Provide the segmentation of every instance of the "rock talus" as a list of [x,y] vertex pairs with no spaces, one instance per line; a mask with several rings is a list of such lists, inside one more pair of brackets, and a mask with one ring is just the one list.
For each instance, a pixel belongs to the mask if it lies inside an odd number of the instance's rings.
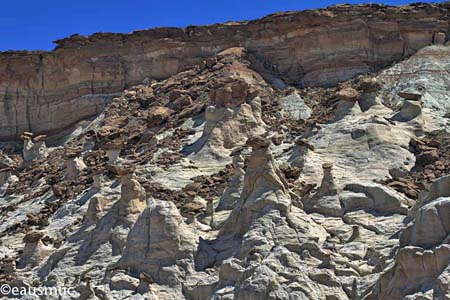
[[76,35],[56,41],[57,47],[52,51],[9,51],[0,53],[0,97],[2,101],[0,108],[0,140],[17,139],[24,130],[39,133],[54,134],[75,125],[79,121],[99,114],[115,94],[132,85],[154,79],[163,79],[182,71],[227,48],[241,46],[251,52],[258,65],[270,66],[285,83],[306,86],[331,85],[358,74],[377,70],[414,53],[419,49],[433,42],[442,43],[449,28],[447,4],[418,4],[404,7],[394,7],[378,5],[336,6],[327,9],[275,14],[256,21],[227,23],[200,27],[193,26],[182,29],[176,28],[165,28],[136,31],[130,34],[98,33],[87,37]]
[[[450,300],[450,87],[450,46],[447,41],[449,4],[416,4],[398,7],[375,5],[339,5],[320,10],[274,14],[259,20],[180,29],[164,28],[121,34],[98,33],[87,37],[76,35],[58,42],[58,47],[52,52],[0,52],[0,138],[8,142],[0,144],[0,283],[16,287],[73,287],[72,299],[288,300]],[[66,297],[29,295],[23,299],[56,300]],[[66,129],[79,121],[83,121],[69,136]],[[4,299],[18,299],[9,293]]]

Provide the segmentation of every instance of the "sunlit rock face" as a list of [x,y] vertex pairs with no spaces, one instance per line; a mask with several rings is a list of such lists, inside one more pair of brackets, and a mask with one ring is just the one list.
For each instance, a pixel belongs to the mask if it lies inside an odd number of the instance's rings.
[[[6,139],[22,136],[23,143],[2,143],[0,161],[0,282],[15,286],[74,287],[73,299],[300,300],[391,300],[448,299],[450,292],[450,166],[449,93],[450,47],[446,46],[447,34],[446,5],[417,4],[412,6],[342,5],[322,10],[276,14],[260,20],[181,29],[158,29],[127,34],[98,34],[88,37],[75,36],[61,41],[54,52],[0,54],[0,85],[8,85],[4,102],[6,111],[0,131]],[[53,134],[82,119],[84,123],[69,135],[60,134],[56,148]],[[11,116],[9,104],[31,100]]]
[[374,71],[414,53],[419,49],[433,42],[442,43],[449,26],[446,20],[447,5],[418,4],[404,7],[392,7],[376,5],[336,6],[327,9],[274,14],[259,20],[250,22],[232,22],[223,24],[184,28],[165,28],[137,31],[130,34],[97,33],[88,37],[76,35],[56,41],[57,47],[52,51],[9,51],[0,54],[0,98],[4,99],[0,108],[0,139],[17,139],[23,131],[52,134],[73,126],[79,121],[99,114],[115,94],[129,86],[150,80],[166,78],[200,62],[204,59],[230,47],[243,46],[251,52],[258,65],[269,66],[285,83],[303,86],[331,85],[361,73]]

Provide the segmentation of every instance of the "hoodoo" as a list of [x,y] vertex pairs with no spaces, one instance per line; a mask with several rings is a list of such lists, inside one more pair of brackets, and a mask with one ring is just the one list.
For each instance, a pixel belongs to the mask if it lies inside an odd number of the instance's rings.
[[[450,44],[450,3],[436,4],[417,3],[398,7],[377,4],[337,5],[323,9],[278,13],[256,20],[182,28],[160,28],[136,31],[128,34],[98,33],[88,36],[74,35],[57,41],[53,51],[10,51],[0,53],[0,299],[56,299],[268,300],[450,300]],[[12,291],[4,293],[4,288],[72,288],[71,295],[14,295]]]

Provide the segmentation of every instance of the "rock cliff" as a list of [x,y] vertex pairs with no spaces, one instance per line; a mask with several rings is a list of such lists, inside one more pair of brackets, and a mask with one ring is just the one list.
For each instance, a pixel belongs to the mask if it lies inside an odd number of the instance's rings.
[[57,47],[52,51],[11,51],[0,53],[0,140],[17,139],[25,130],[37,133],[54,134],[75,125],[79,121],[99,114],[116,93],[138,83],[163,79],[195,65],[225,49],[238,46],[243,47],[250,53],[255,66],[272,81],[299,86],[329,86],[359,74],[378,70],[413,53],[445,35],[449,28],[447,4],[417,4],[409,6],[395,7],[376,5],[341,5],[319,10],[273,14],[257,21],[235,22],[205,26],[193,26],[185,28],[162,28],[138,31],[128,34],[99,33],[88,36],[75,35],[56,41]]
[[[339,6],[323,10],[271,15],[262,20],[186,29],[161,29],[124,35],[106,34],[62,40],[55,52],[23,55],[42,55],[59,64],[63,58],[79,71],[73,82],[86,75],[89,57],[94,51],[105,72],[88,82],[104,79],[110,84],[95,112],[75,116],[85,123],[55,146],[48,143],[50,136],[21,131],[22,147],[1,143],[0,160],[0,283],[16,287],[41,286],[74,288],[73,296],[61,299],[300,300],[450,300],[450,80],[450,46],[447,42],[446,5],[418,4],[404,7],[367,6]],[[84,90],[88,97],[68,93],[74,102],[60,101],[68,108],[81,99],[92,106],[97,90]],[[127,77],[114,76],[114,60],[126,57]],[[65,90],[63,83],[55,77],[44,85]],[[55,119],[49,123],[55,133],[67,127]],[[329,34],[353,39],[349,45]],[[61,109],[58,104],[47,103],[48,111]],[[55,76],[62,73],[50,71],[48,61],[41,67]],[[287,71],[302,66],[303,74]],[[29,299],[60,299],[52,296]],[[108,50],[116,42],[123,46]],[[232,42],[242,40],[241,48]],[[148,59],[152,48],[154,60]],[[13,299],[13,294],[1,295]]]

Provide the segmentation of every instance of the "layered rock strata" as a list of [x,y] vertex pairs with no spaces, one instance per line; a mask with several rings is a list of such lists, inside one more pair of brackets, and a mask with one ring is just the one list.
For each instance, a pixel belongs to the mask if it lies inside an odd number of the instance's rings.
[[52,51],[11,51],[0,53],[0,116],[0,140],[17,139],[23,131],[52,134],[72,126],[82,120],[99,114],[114,94],[133,84],[166,78],[197,64],[225,49],[238,46],[246,48],[252,55],[255,62],[269,78],[285,83],[303,86],[329,85],[348,79],[357,74],[374,71],[412,54],[421,48],[434,42],[440,44],[445,42],[448,29],[448,4],[418,4],[400,7],[393,7],[372,4],[355,6],[341,5],[319,10],[274,14],[256,21],[236,22],[206,26],[192,26],[185,28],[163,28],[137,31],[129,34],[97,33],[90,36],[75,35],[56,41],[57,47]]
[[[15,286],[75,287],[75,299],[153,299],[220,300],[299,299],[323,300],[376,299],[389,300],[448,299],[449,291],[449,161],[450,137],[448,126],[450,53],[443,34],[433,34],[434,45],[423,48],[415,55],[378,73],[361,75],[332,87],[288,88],[274,68],[255,69],[255,53],[243,47],[232,47],[164,80],[149,80],[125,90],[112,101],[99,116],[75,132],[58,147],[44,147],[44,137],[33,138],[31,133],[24,133],[25,149],[4,148],[0,156],[2,178],[0,186],[0,282]],[[321,13],[355,11],[367,9],[388,12],[388,8],[377,6],[340,6]],[[405,12],[423,9],[433,18],[433,6],[419,4],[397,10]],[[405,192],[412,186],[416,193]]]

